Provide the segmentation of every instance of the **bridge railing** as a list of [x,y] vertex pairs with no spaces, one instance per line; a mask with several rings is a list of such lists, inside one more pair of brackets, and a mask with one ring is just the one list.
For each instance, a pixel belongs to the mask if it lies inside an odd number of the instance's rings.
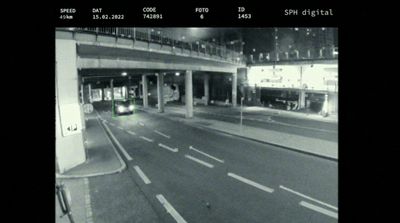
[[199,40],[197,41],[191,42],[173,38],[171,34],[165,32],[157,31],[151,28],[143,28],[121,27],[75,27],[73,28],[56,28],[60,30],[66,30],[76,32],[93,33],[99,35],[107,35],[117,37],[125,38],[163,45],[170,46],[173,52],[180,49],[182,54],[186,50],[189,55],[193,56],[218,59],[238,64],[242,64],[245,62],[246,58],[239,52],[229,49],[225,46],[214,43]]

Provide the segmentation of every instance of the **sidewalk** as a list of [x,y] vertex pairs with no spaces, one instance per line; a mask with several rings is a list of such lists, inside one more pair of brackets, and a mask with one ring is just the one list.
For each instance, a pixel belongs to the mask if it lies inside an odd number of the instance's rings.
[[[71,210],[75,222],[84,222],[93,223],[90,197],[89,182],[88,177],[102,176],[110,174],[118,173],[125,169],[126,165],[112,144],[99,122],[96,115],[94,113],[87,115],[86,128],[86,138],[85,147],[87,151],[87,158],[86,162],[75,167],[61,174],[56,174],[56,182],[61,182],[65,185],[69,192],[71,197]],[[56,195],[56,223],[70,223],[68,216],[60,217],[62,215],[58,200]]]
[[126,166],[124,162],[112,144],[100,123],[95,113],[87,115],[86,129],[85,130],[86,134],[86,138],[85,147],[87,151],[87,158],[85,163],[79,165],[67,171],[62,174],[57,174],[56,178],[81,178],[88,177],[105,175],[110,174],[121,172]]
[[[277,116],[284,117],[301,119],[318,121],[332,123],[338,123],[338,114],[330,114],[329,116],[325,117],[319,114],[309,112],[301,111],[289,111],[278,109],[274,109],[265,107],[255,106],[243,106],[243,113],[245,114],[269,116]],[[197,105],[194,109],[195,112],[206,113],[210,114],[214,113],[232,115],[239,115],[241,109],[239,104],[237,107],[212,106],[212,105],[209,106]],[[181,106],[173,106],[169,106],[170,110],[175,109],[179,110]]]
[[253,140],[264,143],[270,144],[292,150],[327,158],[334,160],[338,160],[338,144],[334,142],[291,134],[253,127],[243,125],[242,131],[238,124],[231,123],[215,120],[201,118],[195,117],[191,119],[186,119],[184,111],[178,111],[175,109],[171,109],[165,108],[165,113],[158,113],[156,109],[144,109],[140,107],[141,110],[154,114],[161,115],[167,118],[197,127],[205,127],[210,129]]

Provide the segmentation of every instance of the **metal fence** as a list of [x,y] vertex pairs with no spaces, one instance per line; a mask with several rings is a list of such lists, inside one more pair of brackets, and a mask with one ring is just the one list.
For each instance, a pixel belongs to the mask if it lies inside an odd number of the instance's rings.
[[173,38],[171,34],[165,32],[157,31],[151,28],[142,28],[138,29],[130,27],[75,27],[73,28],[58,28],[58,29],[71,31],[78,32],[94,33],[100,35],[105,35],[130,39],[142,41],[150,43],[154,43],[171,47],[172,51],[180,49],[183,54],[185,50],[191,55],[209,58],[221,59],[227,61],[239,64],[243,64],[247,59],[239,52],[229,49],[225,46],[214,43],[198,40],[199,41],[190,42]]

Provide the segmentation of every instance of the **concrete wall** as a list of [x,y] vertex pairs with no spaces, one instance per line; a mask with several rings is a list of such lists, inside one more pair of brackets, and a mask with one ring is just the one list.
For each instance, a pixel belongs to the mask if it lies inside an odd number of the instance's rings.
[[83,141],[82,126],[83,117],[80,103],[79,102],[79,88],[76,62],[77,58],[76,51],[76,42],[72,40],[64,40],[56,39],[56,120],[56,157],[60,173],[62,173],[67,170],[84,162],[86,158]]

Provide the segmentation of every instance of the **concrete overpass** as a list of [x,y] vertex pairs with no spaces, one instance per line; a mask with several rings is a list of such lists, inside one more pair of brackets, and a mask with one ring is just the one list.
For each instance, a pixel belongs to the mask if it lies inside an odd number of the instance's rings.
[[[121,30],[112,33],[89,30],[62,28],[55,29],[56,45],[56,105],[57,111],[56,115],[57,139],[57,163],[61,172],[84,162],[85,158],[83,143],[84,139],[81,130],[85,128],[85,123],[83,117],[83,106],[84,100],[79,100],[83,97],[84,87],[81,77],[102,76],[109,78],[111,88],[113,88],[113,78],[119,78],[122,71],[128,71],[134,75],[141,77],[141,83],[143,91],[143,106],[148,108],[148,75],[157,75],[157,88],[158,112],[164,112],[163,92],[164,78],[162,73],[178,71],[184,73],[186,118],[193,118],[193,73],[200,72],[208,72],[204,77],[204,96],[208,103],[209,97],[209,73],[221,74],[227,73],[232,75],[232,93],[231,102],[234,107],[237,103],[237,69],[246,67],[239,52],[230,51],[221,46],[199,42],[186,43],[181,41],[171,40],[154,41],[159,39],[149,34],[138,32],[129,28],[120,28],[125,33],[129,32],[134,35],[121,35]],[[111,70],[115,72],[106,72]]]

